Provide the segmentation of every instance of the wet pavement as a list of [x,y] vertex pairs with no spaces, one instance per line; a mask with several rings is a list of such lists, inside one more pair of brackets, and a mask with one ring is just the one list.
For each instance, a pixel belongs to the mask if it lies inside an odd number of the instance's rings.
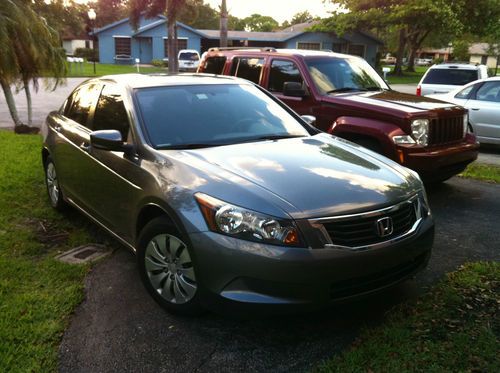
[[96,266],[86,279],[86,299],[77,309],[60,347],[60,372],[67,372],[272,372],[298,372],[305,371],[349,346],[363,325],[375,325],[382,322],[387,311],[396,304],[415,297],[450,271],[467,261],[486,260],[500,260],[500,238],[498,228],[500,213],[500,185],[477,182],[456,177],[428,192],[436,224],[436,239],[429,267],[415,278],[390,290],[364,300],[311,313],[242,320],[210,313],[197,318],[185,318],[171,315],[164,311],[149,297],[139,280],[134,256],[125,249],[119,249],[113,255]]

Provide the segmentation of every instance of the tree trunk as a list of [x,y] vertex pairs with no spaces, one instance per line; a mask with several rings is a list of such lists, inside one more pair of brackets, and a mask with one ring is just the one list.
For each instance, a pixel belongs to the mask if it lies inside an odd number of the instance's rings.
[[32,127],[32,98],[30,88],[30,81],[24,77],[23,81],[24,85],[24,89],[26,97],[27,105],[28,121],[27,125]]
[[228,15],[226,3],[226,0],[222,0],[221,10],[220,17],[220,47],[227,47],[228,24]]
[[172,20],[173,17],[167,13],[167,30],[168,36],[167,40],[168,62],[168,73],[175,73],[179,71],[176,69],[177,53],[175,33],[175,20]]
[[411,72],[415,72],[414,63],[416,53],[416,49],[412,47],[410,47],[410,52],[408,58],[408,63],[406,71]]
[[398,75],[399,76],[403,75],[402,66],[402,62],[404,54],[404,51],[406,43],[406,32],[404,28],[401,28],[399,34],[399,43],[396,58],[396,64],[394,70],[394,75]]
[[7,82],[0,78],[0,84],[4,92],[5,97],[7,105],[9,109],[10,114],[16,128],[17,127],[24,125],[23,124],[19,118],[15,102],[14,97],[11,90],[10,84],[7,83]]

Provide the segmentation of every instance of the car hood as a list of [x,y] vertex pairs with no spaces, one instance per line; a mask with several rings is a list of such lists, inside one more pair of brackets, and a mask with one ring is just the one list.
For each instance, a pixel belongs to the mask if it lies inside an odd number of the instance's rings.
[[[412,172],[384,157],[341,139],[325,134],[320,134],[309,137],[257,142],[183,151],[205,164],[207,169],[216,166],[219,175],[237,175],[236,182],[241,187],[237,180],[242,179],[250,184],[259,186],[261,190],[259,194],[275,205],[279,205],[286,213],[295,218],[317,217],[348,212],[364,211],[393,204],[407,198],[421,188],[421,184]],[[243,206],[249,208],[259,209],[253,206]],[[239,204],[238,200],[228,202]],[[224,199],[223,195],[215,196]]]
[[430,98],[397,92],[398,91],[389,90],[385,91],[341,94],[343,95],[328,96],[325,101],[335,101],[340,100],[344,101],[348,104],[366,108],[366,105],[370,105],[370,107],[378,107],[384,111],[397,111],[407,113],[414,113],[428,110],[448,108],[453,107],[454,105]]

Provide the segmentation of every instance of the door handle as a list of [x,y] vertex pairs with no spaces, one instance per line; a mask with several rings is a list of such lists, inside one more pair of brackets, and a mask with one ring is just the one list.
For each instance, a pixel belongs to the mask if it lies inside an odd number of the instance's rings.
[[80,148],[81,149],[86,152],[89,152],[90,148],[90,145],[88,143],[84,142],[79,146]]
[[471,110],[475,111],[479,111],[481,109],[477,108],[471,108]]

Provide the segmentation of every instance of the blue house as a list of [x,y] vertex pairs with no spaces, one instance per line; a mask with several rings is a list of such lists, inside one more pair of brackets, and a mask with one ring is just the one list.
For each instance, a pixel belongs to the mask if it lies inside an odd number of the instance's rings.
[[[350,33],[339,37],[333,33],[311,32],[306,30],[314,24],[314,22],[295,25],[283,30],[275,32],[228,31],[228,46],[263,47],[326,50],[343,53],[358,55],[366,59],[370,64],[375,65],[377,50],[383,43],[371,34],[359,31]],[[162,60],[167,57],[167,32],[166,17],[161,15],[149,19],[141,16],[138,29],[134,31],[127,18],[95,30],[98,41],[100,63],[130,63],[139,57],[141,63],[149,63],[154,59]],[[202,53],[210,48],[219,46],[220,30],[197,30],[178,21],[177,25],[178,43],[178,49],[194,49]]]

